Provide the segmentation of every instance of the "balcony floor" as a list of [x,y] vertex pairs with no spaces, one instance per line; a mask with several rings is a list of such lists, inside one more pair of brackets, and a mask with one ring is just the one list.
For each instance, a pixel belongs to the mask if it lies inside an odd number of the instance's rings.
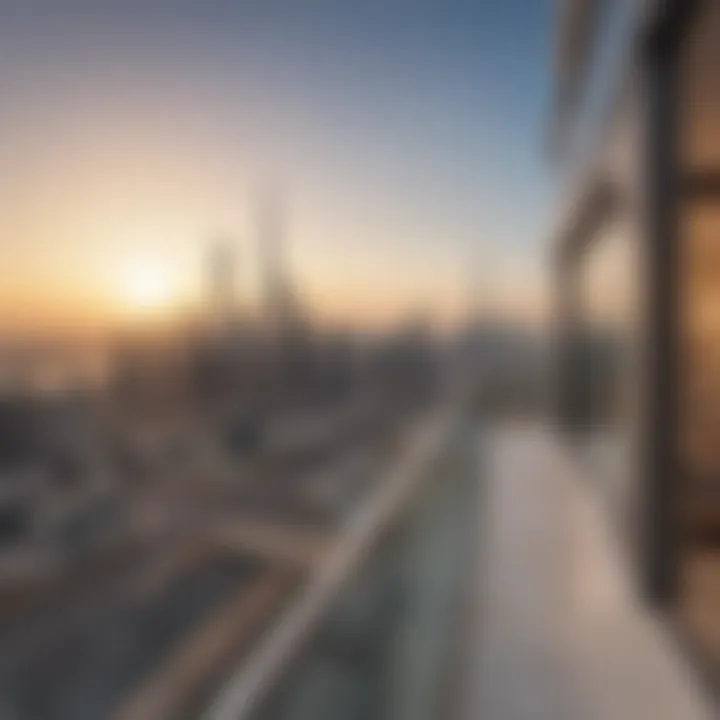
[[527,425],[494,431],[482,442],[481,456],[486,458],[481,508],[476,603],[480,616],[469,665],[477,670],[476,682],[468,684],[466,717],[494,720],[693,720],[714,717],[710,704],[663,623],[636,599],[622,555],[589,482],[585,482],[544,428]]

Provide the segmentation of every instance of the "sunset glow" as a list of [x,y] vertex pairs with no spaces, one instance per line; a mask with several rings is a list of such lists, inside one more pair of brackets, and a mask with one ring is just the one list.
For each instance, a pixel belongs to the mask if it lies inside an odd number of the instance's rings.
[[125,268],[120,279],[120,291],[125,305],[132,311],[149,312],[169,307],[177,300],[175,284],[168,269],[158,260],[146,258],[136,260]]

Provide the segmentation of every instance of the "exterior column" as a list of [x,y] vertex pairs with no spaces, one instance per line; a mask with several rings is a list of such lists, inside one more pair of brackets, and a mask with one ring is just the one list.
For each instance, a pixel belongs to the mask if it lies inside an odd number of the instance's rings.
[[644,89],[644,144],[642,156],[645,193],[643,230],[645,359],[641,440],[641,563],[644,573],[644,588],[649,600],[661,604],[670,603],[677,597],[679,582],[681,471],[679,452],[681,425],[679,415],[680,353],[680,276],[679,182],[680,174],[678,88],[681,26],[680,19],[668,11],[662,23],[646,40],[641,50],[641,72]]
[[564,247],[555,265],[556,327],[555,331],[556,373],[554,380],[554,396],[555,416],[558,427],[563,431],[573,434],[579,431],[585,424],[586,411],[584,400],[585,396],[580,369],[580,336],[582,324],[581,309],[581,286],[578,276],[579,266],[574,255]]

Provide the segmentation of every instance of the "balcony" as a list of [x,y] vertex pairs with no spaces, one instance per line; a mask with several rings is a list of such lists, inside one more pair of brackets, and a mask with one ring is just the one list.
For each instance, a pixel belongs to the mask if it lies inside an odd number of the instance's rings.
[[464,415],[446,415],[422,427],[407,458],[357,516],[280,621],[247,661],[207,696],[204,716],[214,720],[303,720],[311,718],[378,718],[607,719],[690,720],[713,717],[711,705],[664,621],[638,602],[631,569],[609,526],[596,490],[546,427],[533,423],[479,428]]

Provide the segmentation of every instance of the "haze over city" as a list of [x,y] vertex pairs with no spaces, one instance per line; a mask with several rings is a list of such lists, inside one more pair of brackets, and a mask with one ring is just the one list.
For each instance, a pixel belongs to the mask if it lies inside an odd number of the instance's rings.
[[154,294],[157,304],[188,305],[202,295],[204,256],[215,235],[223,234],[237,243],[240,297],[251,306],[258,295],[257,196],[270,186],[282,196],[288,260],[300,287],[319,317],[360,325],[396,322],[405,314],[421,312],[451,322],[465,312],[469,287],[478,277],[485,288],[483,302],[535,318],[544,311],[544,289],[535,238],[548,219],[539,139],[548,72],[536,59],[549,54],[547,3],[452,2],[448,8],[429,2],[320,2],[216,3],[15,4],[3,9],[1,91],[4,98],[0,155],[4,169],[1,229],[5,251],[1,271],[3,325],[84,326],[137,316]]

